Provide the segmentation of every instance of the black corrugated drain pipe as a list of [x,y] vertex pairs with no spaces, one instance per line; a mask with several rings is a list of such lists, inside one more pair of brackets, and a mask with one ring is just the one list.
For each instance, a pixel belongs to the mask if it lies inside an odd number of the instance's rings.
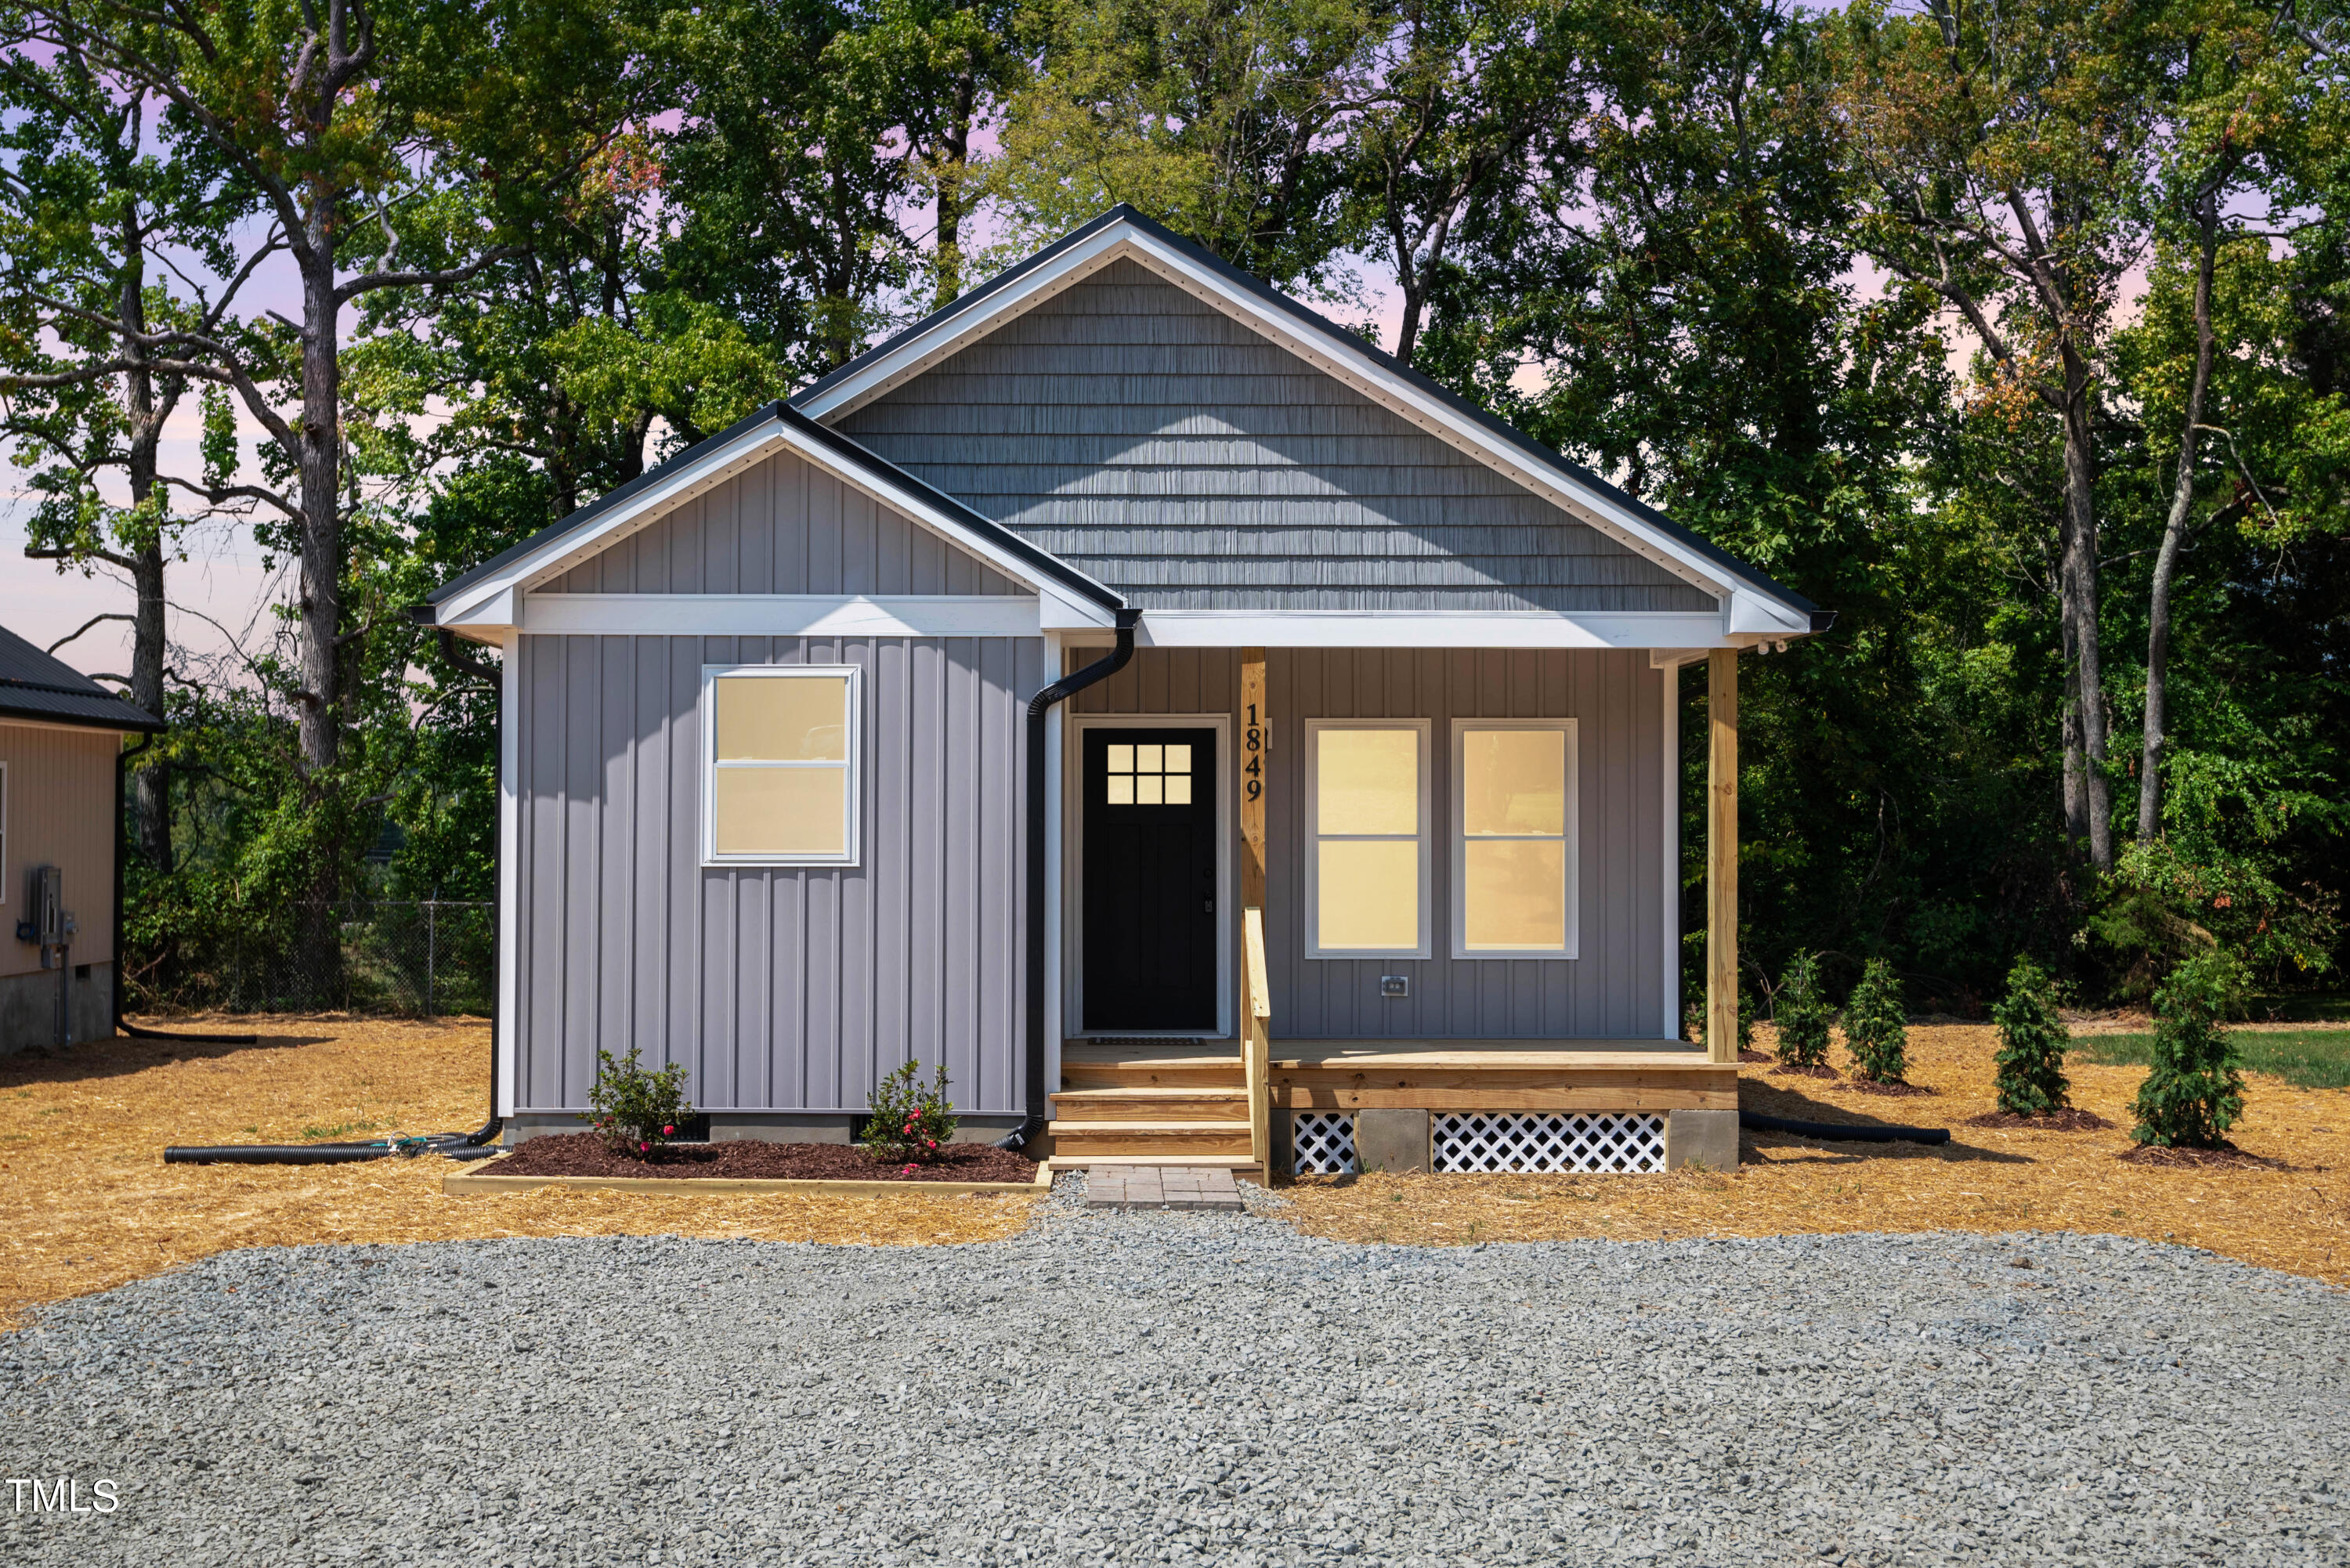
[[1740,1126],[1744,1130],[1772,1132],[1822,1140],[1885,1143],[1904,1141],[1929,1145],[1949,1144],[1951,1136],[1948,1128],[1934,1128],[1893,1125],[1828,1124],[1778,1116],[1744,1110],[1740,1111]]
[[1027,708],[1026,896],[1025,1115],[1018,1128],[997,1142],[996,1147],[1021,1149],[1042,1131],[1049,1119],[1045,1040],[1046,905],[1046,814],[1047,729],[1049,711],[1062,701],[1117,673],[1131,660],[1140,610],[1128,607],[1118,611],[1115,649],[1107,657],[1085,666],[1040,690]]
[[[495,1106],[497,1042],[502,1021],[496,1006],[504,934],[501,923],[494,921],[492,978],[492,1102],[486,1124],[471,1134],[443,1133],[369,1142],[288,1145],[174,1146],[165,1148],[164,1163],[315,1165],[349,1163],[390,1157],[439,1153],[458,1160],[487,1158],[499,1152],[494,1143],[504,1126]],[[501,670],[460,649],[452,633],[442,628],[438,634],[443,657],[456,669],[488,683],[494,692],[503,693]],[[492,888],[502,888],[502,836],[494,837]],[[253,1044],[253,1037],[158,1035],[133,1030],[149,1037],[198,1041],[226,1040]],[[502,801],[504,747],[498,749],[494,788]],[[121,773],[118,765],[116,815],[120,822]],[[120,856],[118,852],[117,921],[120,918]]]

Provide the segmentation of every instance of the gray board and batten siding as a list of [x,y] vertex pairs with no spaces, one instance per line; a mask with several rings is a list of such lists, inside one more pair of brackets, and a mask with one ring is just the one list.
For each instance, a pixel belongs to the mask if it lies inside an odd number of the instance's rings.
[[[1266,674],[1273,737],[1268,806],[1267,952],[1275,1040],[1366,1039],[1638,1038],[1677,1035],[1679,1020],[1665,1017],[1667,922],[1679,919],[1664,886],[1666,761],[1662,685],[1673,673],[1651,669],[1645,652],[1615,650],[1290,649],[1268,649]],[[1575,718],[1578,722],[1579,957],[1573,959],[1450,959],[1451,776],[1448,749],[1453,718]],[[1305,721],[1381,717],[1431,720],[1431,959],[1306,959],[1305,861],[1311,824],[1305,803]],[[1143,649],[1125,671],[1072,700],[1084,713],[1225,713],[1238,706],[1238,655],[1233,649]],[[1382,975],[1411,976],[1409,998],[1381,997]],[[1099,657],[1100,649],[1070,650],[1071,666]]]
[[1150,608],[1600,612],[1714,610],[1714,598],[1129,259],[1118,260],[833,423],[842,433]]
[[793,452],[779,452],[717,485],[573,568],[538,591],[575,593],[821,594],[1016,596],[1025,591],[989,565]]
[[[524,635],[519,643],[517,733],[518,884],[515,1106],[518,1115],[584,1108],[600,1049],[689,1065],[689,1094],[700,1110],[858,1115],[876,1079],[906,1060],[945,1061],[957,1106],[975,1116],[1023,1111],[1023,711],[1044,678],[1041,638],[764,638]],[[984,564],[790,453],[777,453],[567,572],[558,588],[574,593],[1018,594],[1018,587]],[[700,694],[705,664],[852,664],[863,668],[862,846],[855,867],[702,867]]]

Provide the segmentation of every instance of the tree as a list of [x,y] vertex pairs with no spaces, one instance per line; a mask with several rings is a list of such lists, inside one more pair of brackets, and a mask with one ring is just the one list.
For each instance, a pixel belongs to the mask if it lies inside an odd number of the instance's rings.
[[1028,63],[1017,47],[1017,0],[882,0],[867,23],[840,36],[831,52],[866,78],[871,97],[893,103],[903,131],[904,158],[913,170],[910,184],[929,190],[935,212],[931,265],[933,308],[942,308],[962,295],[967,274],[963,228],[984,188],[984,172],[973,162],[973,133],[1000,111],[1007,95],[1026,79]]
[[1344,130],[1357,222],[1396,273],[1400,308],[1393,355],[1411,365],[1424,317],[1451,262],[1451,249],[1465,222],[1497,230],[1511,221],[1500,211],[1522,198],[1534,181],[1534,146],[1567,118],[1574,99],[1562,8],[1545,0],[1407,0],[1367,67],[1369,81],[1351,107]]
[[1896,17],[1880,0],[1852,5],[1830,35],[1835,98],[1859,217],[1856,234],[1870,256],[1897,276],[1929,287],[1968,324],[1987,362],[1986,399],[2045,409],[2058,423],[2063,456],[2059,589],[2067,662],[2063,780],[2066,831],[2102,872],[2114,865],[2099,604],[2097,433],[2106,392],[2107,340],[2125,279],[2145,252],[2148,179],[2170,43],[2152,26],[2154,8],[2117,0],[2082,5],[2039,0],[2018,7],[1928,0],[1919,15]]
[[2060,1015],[2054,981],[2027,956],[2020,956],[2009,974],[2006,993],[1991,1009],[2001,1042],[1995,1063],[1995,1091],[2000,1112],[2024,1116],[2044,1116],[2069,1107],[2069,1084],[2064,1066],[2070,1034]]
[[1825,996],[1815,957],[1808,951],[1798,950],[1790,961],[1773,998],[1773,1020],[1777,1027],[1776,1058],[1782,1066],[1809,1070],[1826,1068],[1833,1012]]
[[[8,322],[0,371],[1,428],[20,464],[38,468],[26,555],[85,571],[105,565],[130,578],[134,609],[86,622],[75,638],[109,618],[133,624],[128,693],[140,710],[163,718],[167,669],[166,567],[182,519],[170,504],[172,486],[204,496],[225,486],[237,457],[233,413],[215,386],[202,397],[203,472],[196,478],[168,472],[161,456],[164,429],[192,389],[189,376],[155,367],[154,329],[216,333],[266,247],[238,262],[230,234],[252,206],[252,189],[164,117],[159,95],[105,78],[70,38],[59,48],[35,47],[36,20],[15,7],[0,8],[0,143],[10,161],[0,172],[0,224],[6,260],[0,297]],[[135,772],[131,802],[135,843],[150,865],[171,866],[170,765],[152,762]],[[215,286],[188,285],[172,253],[190,254],[209,270]],[[117,477],[128,504],[110,503],[100,480]]]
[[1880,957],[1867,960],[1862,977],[1846,1003],[1843,1026],[1847,1044],[1855,1058],[1855,1076],[1862,1080],[1892,1085],[1906,1084],[1906,1022],[1900,985],[1888,962]]
[[2132,1106],[2138,1122],[2132,1136],[2140,1146],[2214,1148],[2224,1146],[2224,1136],[2242,1109],[2242,1080],[2231,1043],[2220,1023],[2240,1006],[2247,977],[2240,961],[2229,954],[2210,953],[2179,965],[2155,994],[2155,1030],[2150,1065]]
[[1041,67],[1010,101],[990,190],[1004,202],[1009,250],[1033,249],[1120,202],[1128,203],[1269,283],[1311,289],[1327,285],[1333,260],[1356,239],[1344,210],[1345,151],[1333,144],[1339,119],[1363,99],[1371,49],[1389,24],[1372,0],[1274,0],[1241,6],[1225,0],[1040,0],[1027,24]]
[[858,14],[833,0],[718,0],[717,4],[667,12],[659,39],[663,68],[677,85],[677,126],[659,141],[663,190],[677,224],[663,265],[663,278],[684,296],[742,326],[753,341],[794,374],[819,375],[853,358],[888,318],[889,297],[913,275],[913,254],[896,220],[914,184],[909,162],[879,151],[900,128],[900,103],[889,78],[868,68],[854,33]]
[[[22,12],[25,42],[81,57],[110,93],[145,96],[165,104],[177,130],[251,189],[268,230],[255,254],[283,251],[299,281],[301,312],[240,332],[165,321],[125,339],[147,354],[148,373],[210,381],[230,390],[265,435],[262,480],[209,491],[207,501],[250,500],[276,516],[261,535],[297,562],[294,657],[285,672],[296,711],[300,819],[314,838],[299,939],[304,967],[325,978],[340,970],[330,907],[345,875],[359,800],[342,777],[346,735],[357,726],[365,701],[366,642],[400,605],[351,603],[346,595],[360,509],[357,443],[348,423],[343,312],[379,290],[453,287],[508,253],[484,229],[401,230],[415,211],[447,197],[455,171],[437,159],[440,121],[460,112],[505,16],[416,5],[411,0],[326,0],[296,11],[150,11],[101,0],[88,6],[30,0]],[[432,254],[414,265],[402,254],[412,233]],[[90,379],[121,373],[128,362],[87,365]]]

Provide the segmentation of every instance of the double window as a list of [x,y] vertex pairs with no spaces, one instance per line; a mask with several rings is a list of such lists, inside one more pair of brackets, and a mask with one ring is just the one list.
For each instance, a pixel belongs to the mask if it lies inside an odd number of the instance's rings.
[[[1446,836],[1449,841],[1451,955],[1459,958],[1570,958],[1576,952],[1575,781],[1577,765],[1575,720],[1462,720],[1451,724]],[[1322,958],[1425,958],[1431,955],[1430,725],[1425,721],[1311,721],[1305,726],[1309,827],[1307,875],[1311,954]]]
[[708,864],[849,865],[857,862],[858,844],[860,670],[852,666],[744,666],[704,669],[703,859]]

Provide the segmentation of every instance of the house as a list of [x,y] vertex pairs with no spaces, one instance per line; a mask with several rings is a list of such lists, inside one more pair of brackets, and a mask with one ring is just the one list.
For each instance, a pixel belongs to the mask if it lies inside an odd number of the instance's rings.
[[1637,1168],[1736,1158],[1734,1029],[1710,1028],[1713,1056],[1680,1040],[1676,670],[1706,659],[1715,695],[1710,1016],[1734,1016],[1735,656],[1807,637],[1825,619],[1800,597],[1211,254],[1118,208],[806,389],[702,442],[434,592],[419,618],[504,650],[500,1107],[511,1139],[578,1125],[601,1048],[683,1063],[715,1137],[846,1139],[876,1077],[909,1057],[944,1062],[967,1128],[1033,1137],[1066,1161]]
[[159,732],[163,724],[31,643],[0,628],[0,1054],[109,1038],[114,1034],[120,805],[119,763],[125,734]]

